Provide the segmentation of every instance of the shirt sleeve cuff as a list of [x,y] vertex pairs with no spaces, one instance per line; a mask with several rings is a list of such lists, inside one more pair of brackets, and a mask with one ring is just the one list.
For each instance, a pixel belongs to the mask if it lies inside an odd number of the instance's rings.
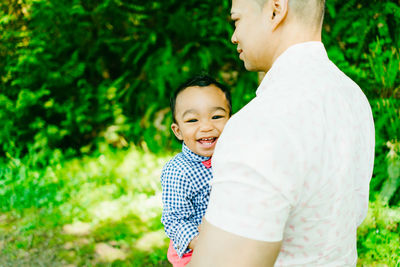
[[188,247],[189,243],[193,240],[194,237],[198,235],[198,229],[196,225],[194,223],[190,222],[184,222],[186,223],[182,224],[178,231],[176,233],[174,243],[174,247],[179,257],[181,257],[186,253],[190,252],[192,250],[188,249]]

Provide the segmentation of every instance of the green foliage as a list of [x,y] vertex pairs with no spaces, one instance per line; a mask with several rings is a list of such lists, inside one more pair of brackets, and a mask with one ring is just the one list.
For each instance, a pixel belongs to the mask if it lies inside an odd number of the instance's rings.
[[[37,195],[31,196],[32,208],[20,205],[10,206],[5,213],[4,204],[0,213],[0,262],[6,266],[64,266],[71,264],[78,266],[169,266],[166,259],[168,241],[163,231],[160,220],[161,206],[159,177],[162,166],[172,155],[160,157],[134,148],[124,151],[113,151],[106,145],[101,145],[99,153],[79,159],[63,160],[49,167],[48,180],[58,181],[63,187],[52,187],[45,183],[36,186],[58,196],[57,200],[47,199],[47,205],[35,205],[34,203],[44,201]],[[358,247],[359,259],[358,266],[398,266],[400,259],[400,243],[399,234],[400,212],[399,208],[390,208],[379,201],[373,201],[370,206],[367,217],[358,230]],[[13,189],[24,188],[25,184],[16,183]],[[117,259],[118,254],[122,252],[125,258]],[[98,249],[106,245],[110,251]],[[29,181],[35,180],[35,177],[24,177]],[[26,191],[39,189],[30,186]],[[23,198],[23,194],[16,197]],[[34,175],[33,171],[28,175]]]
[[256,75],[247,73],[237,75],[243,68],[229,39],[233,29],[229,23],[229,1],[216,4],[211,1],[199,3],[195,1],[174,2],[161,0],[137,4],[126,1],[93,1],[23,0],[0,4],[0,29],[4,34],[0,48],[0,72],[2,76],[0,91],[1,106],[0,123],[5,126],[0,136],[0,156],[7,152],[14,157],[24,156],[30,148],[40,154],[40,150],[59,148],[64,151],[70,148],[77,152],[84,146],[84,152],[96,149],[90,145],[96,139],[104,139],[118,147],[123,147],[132,142],[139,144],[145,142],[153,152],[175,145],[169,126],[171,119],[167,110],[169,93],[192,74],[206,71],[223,80],[234,88],[237,83],[241,84],[233,107],[237,109],[249,100],[250,93],[256,85]]
[[341,1],[326,1],[326,13],[324,26],[323,41],[327,49],[331,60],[336,63],[339,67],[343,71],[359,84],[364,91],[370,98],[381,97],[389,97],[398,93],[400,84],[399,63],[400,31],[400,7],[398,1],[384,1],[380,0],[370,1],[361,1],[351,0],[344,3]]
[[358,266],[400,266],[400,238],[399,240],[400,230],[399,226],[400,222],[400,208],[389,208],[378,201],[370,204],[370,206],[367,217],[358,230],[358,245],[357,243],[359,257]]
[[[252,98],[257,84],[257,75],[245,71],[230,40],[233,29],[229,21],[230,1],[226,0],[216,3],[212,1],[157,1],[138,3],[104,0],[100,1],[13,0],[0,3],[0,30],[3,34],[0,46],[0,123],[4,125],[0,137],[0,155],[7,153],[18,159],[32,150],[39,154],[46,154],[45,150],[59,148],[63,153],[70,149],[76,153],[95,151],[96,139],[104,140],[118,147],[125,147],[130,143],[140,144],[154,151],[161,151],[166,147],[175,148],[179,147],[169,128],[171,117],[168,111],[168,97],[171,91],[192,74],[206,71],[228,84],[233,90],[233,107],[235,112]],[[399,87],[399,5],[394,1],[359,1],[351,0],[344,4],[340,1],[327,1],[323,38],[330,57],[371,96],[397,96]]]
[[399,50],[398,48],[391,47],[391,50],[383,51],[378,37],[376,44],[370,51],[370,55],[367,55],[369,65],[372,71],[375,83],[381,86],[379,91],[382,97],[386,97],[399,96],[400,91],[400,84],[396,84],[399,80],[400,65]]
[[[79,266],[89,266],[97,263],[95,244],[101,242],[132,252],[125,261],[114,261],[113,266],[165,265],[166,242],[160,233],[159,208],[156,203],[159,192],[158,171],[165,160],[148,153],[139,152],[134,147],[139,146],[146,151],[161,152],[180,147],[170,131],[171,118],[168,99],[170,92],[189,76],[206,71],[232,88],[234,112],[238,110],[253,97],[257,83],[257,75],[245,71],[230,40],[233,29],[229,19],[230,1],[174,1],[78,0],[69,1],[51,0],[9,0],[0,2],[0,157],[0,213],[0,255],[0,262],[7,262],[15,266],[34,264],[45,266],[61,265],[70,262]],[[327,1],[323,35],[323,41],[331,59],[365,91],[372,106],[376,130],[376,158],[371,188],[372,210],[359,232],[360,267],[377,264],[399,265],[398,220],[396,205],[400,204],[400,61],[399,57],[400,37],[400,8],[397,0]],[[62,226],[77,221],[90,223],[92,232],[83,239],[63,234]],[[151,243],[155,242],[152,253],[144,244],[139,248],[133,245]],[[67,242],[72,242],[75,249],[63,247]],[[111,219],[108,210],[116,211]],[[107,262],[97,266],[110,266]],[[117,150],[110,152],[109,145]]]
[[373,200],[378,196],[373,192],[379,192],[380,198],[385,203],[395,204],[399,203],[400,199],[396,192],[400,192],[400,149],[399,145],[400,135],[400,99],[382,99],[374,101],[371,101],[375,122],[376,138],[376,151],[374,173],[370,186]]
[[[61,168],[60,161],[63,158],[59,150],[55,150],[45,156],[33,153],[21,160],[16,158],[12,158],[7,152],[8,161],[4,162],[0,161],[0,211],[7,211],[13,208],[22,209],[32,207],[41,207],[51,205],[57,205],[63,197],[62,192],[57,189],[64,187],[63,181],[54,176],[54,168]],[[43,160],[46,156],[46,164],[52,164],[53,167],[45,167]]]
[[[36,174],[39,170],[26,171],[26,176],[15,182],[1,187],[5,191],[11,191],[0,197],[0,265],[11,266],[63,266],[69,264],[77,266],[121,266],[167,266],[166,255],[168,242],[160,220],[161,212],[161,190],[159,180],[162,166],[169,158],[146,153],[133,147],[125,151],[111,151],[108,145],[103,144],[98,154],[77,159],[63,160],[48,167],[46,172],[38,178]],[[14,197],[13,202],[7,202],[5,198]],[[27,208],[29,201],[32,207]],[[27,166],[25,162],[19,166]],[[45,197],[46,194],[53,197]]]
[[400,158],[399,154],[400,150],[400,143],[396,143],[392,144],[393,143],[388,142],[388,146],[390,150],[388,154],[386,159],[387,163],[387,171],[388,177],[383,185],[380,195],[381,198],[386,205],[390,200],[394,199],[395,193],[398,190],[400,190]]

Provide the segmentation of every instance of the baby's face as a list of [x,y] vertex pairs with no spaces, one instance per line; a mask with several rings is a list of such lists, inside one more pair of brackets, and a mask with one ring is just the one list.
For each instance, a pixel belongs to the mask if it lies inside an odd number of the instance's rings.
[[175,114],[176,123],[172,123],[171,127],[174,133],[179,140],[183,140],[190,150],[199,155],[208,157],[212,156],[217,141],[225,125],[229,118],[230,109],[224,93],[219,88],[214,85],[210,85],[205,87],[199,87],[197,86],[189,87],[179,93],[176,99]]

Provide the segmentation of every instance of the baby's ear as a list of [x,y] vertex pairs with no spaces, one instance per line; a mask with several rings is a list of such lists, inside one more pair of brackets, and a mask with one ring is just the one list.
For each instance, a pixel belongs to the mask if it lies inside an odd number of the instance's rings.
[[179,140],[183,140],[183,136],[182,135],[179,127],[178,124],[174,123],[172,125],[171,123],[171,128],[175,135]]

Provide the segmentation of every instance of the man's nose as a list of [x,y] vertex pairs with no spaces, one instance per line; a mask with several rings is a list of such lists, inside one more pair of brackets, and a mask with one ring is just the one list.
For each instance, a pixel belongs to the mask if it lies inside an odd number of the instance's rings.
[[237,41],[236,34],[236,30],[235,30],[232,35],[231,40],[231,41],[233,44],[237,44],[238,42]]

